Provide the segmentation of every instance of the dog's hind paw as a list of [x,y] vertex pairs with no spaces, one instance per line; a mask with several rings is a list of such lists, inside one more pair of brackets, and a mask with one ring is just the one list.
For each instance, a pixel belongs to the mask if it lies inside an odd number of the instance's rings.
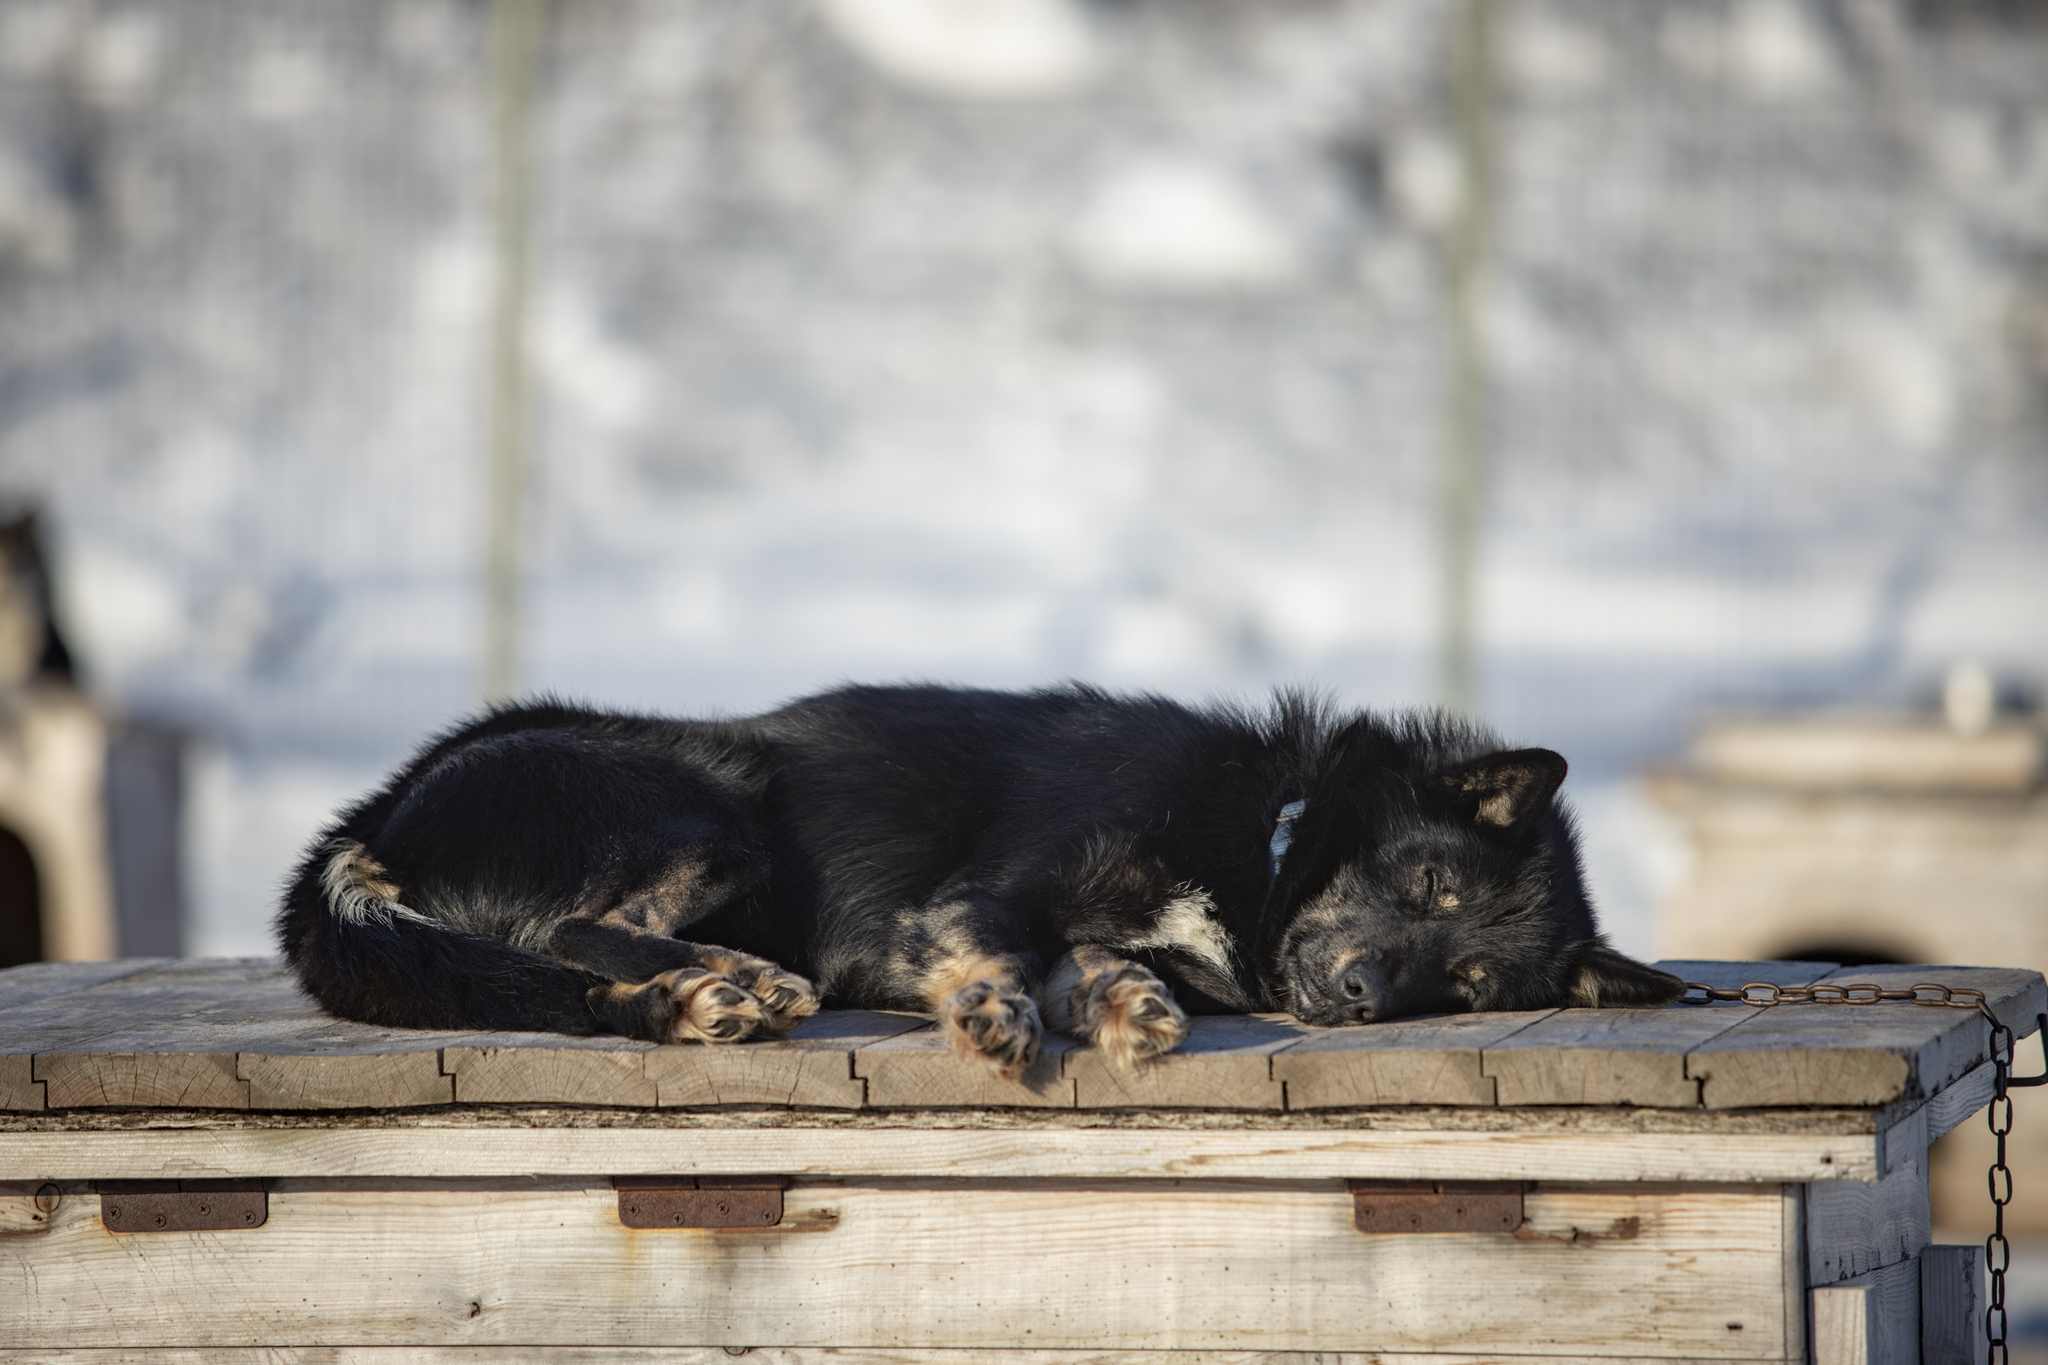
[[940,1020],[960,1055],[979,1057],[1007,1080],[1016,1080],[1038,1059],[1042,1040],[1042,1028],[1036,1004],[1027,993],[994,981],[977,979],[961,987],[946,998],[939,1011]]
[[1088,1039],[1113,1063],[1126,1068],[1175,1049],[1188,1036],[1187,1018],[1159,977],[1137,963],[1123,962],[1088,975],[1074,990],[1073,1007],[1076,1033]]
[[767,1028],[770,1013],[759,998],[727,977],[714,973],[690,973],[677,971],[656,978],[657,982],[673,977],[669,988],[674,1010],[665,1042],[729,1043],[742,1041]]
[[625,1035],[665,1043],[738,1043],[763,1030],[769,1014],[758,998],[722,974],[691,968],[667,971],[641,984],[617,983],[591,988],[586,995],[593,1015],[605,1027]]
[[766,960],[756,959],[755,964],[733,974],[734,980],[758,999],[766,1011],[763,1031],[777,1035],[784,1034],[818,1011],[821,1003],[820,994],[813,983]]

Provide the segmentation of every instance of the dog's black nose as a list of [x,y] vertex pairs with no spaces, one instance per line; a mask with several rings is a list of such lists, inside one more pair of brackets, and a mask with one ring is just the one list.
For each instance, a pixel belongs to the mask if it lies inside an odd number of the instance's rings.
[[1368,963],[1354,962],[1339,970],[1335,985],[1340,1011],[1349,1022],[1357,1023],[1372,1022],[1382,1013],[1386,992],[1386,978],[1380,970]]

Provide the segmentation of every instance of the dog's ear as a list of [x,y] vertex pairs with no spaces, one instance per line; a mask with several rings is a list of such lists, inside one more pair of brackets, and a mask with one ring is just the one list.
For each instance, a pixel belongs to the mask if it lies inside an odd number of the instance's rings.
[[1566,952],[1566,1005],[1580,1007],[1616,1007],[1665,1005],[1684,993],[1685,983],[1678,978],[1621,954],[1596,937],[1573,945]]
[[1568,766],[1563,756],[1544,748],[1496,752],[1470,761],[1443,774],[1442,782],[1471,805],[1472,817],[1479,824],[1506,830],[1525,831],[1546,811],[1566,775]]

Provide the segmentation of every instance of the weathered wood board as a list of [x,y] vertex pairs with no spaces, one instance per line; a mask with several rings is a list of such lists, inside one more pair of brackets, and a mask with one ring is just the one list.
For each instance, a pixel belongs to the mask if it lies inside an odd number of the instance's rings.
[[151,1126],[86,1113],[62,1120],[25,1116],[0,1125],[0,1181],[204,1178],[263,1175],[491,1178],[548,1175],[904,1175],[953,1178],[1302,1178],[1756,1182],[1876,1181],[1879,1139],[1866,1114],[1836,1111],[1710,1115],[1700,1111],[1546,1109],[1519,1113],[1423,1108],[1350,1112],[1321,1123],[1315,1116],[1211,1115],[1187,1111],[1111,1116],[936,1111],[914,1126],[869,1114],[651,1113],[639,1124],[625,1111],[607,1111],[582,1124],[574,1111],[481,1112],[472,1121],[400,1122],[389,1116],[278,1116],[271,1122],[179,1112]]
[[[455,1033],[373,1028],[325,1016],[272,961],[164,961],[40,965],[0,972],[0,1110],[27,1112],[105,1108],[317,1110],[519,1104],[575,1104],[626,1108],[770,1105],[832,1110],[919,1108],[1115,1109],[1137,1107],[1289,1112],[1395,1105],[1525,1106],[1614,1104],[1663,1108],[1912,1105],[1943,1092],[1984,1061],[1990,1029],[1971,1011],[1910,1005],[1678,1005],[1659,1010],[1556,1010],[1408,1019],[1350,1028],[1318,1029],[1278,1015],[1198,1018],[1182,1050],[1138,1069],[1118,1069],[1094,1050],[1053,1034],[1036,1066],[1020,1081],[1006,1081],[954,1051],[940,1032],[918,1017],[871,1011],[825,1012],[787,1038],[726,1047],[662,1047],[614,1037]],[[2025,1037],[2048,1002],[2038,973],[1984,968],[1833,969],[1830,964],[1686,962],[1666,966],[1714,985],[1870,981],[1892,987],[1931,979],[1984,989],[1998,1015]]]
[[[1925,1142],[1985,1101],[1987,1023],[1970,1011],[1912,1006],[1712,1005],[1449,1016],[1322,1030],[1279,1015],[1197,1018],[1181,1051],[1134,1071],[1057,1036],[1023,1084],[997,1079],[919,1016],[859,1010],[821,1013],[784,1039],[727,1047],[666,1047],[616,1038],[373,1029],[326,1017],[272,963],[155,961],[0,974],[1,1237],[0,1359],[232,1359],[258,1341],[267,1360],[620,1358],[655,1349],[709,1361],[743,1345],[783,1365],[957,1365],[1347,1363],[1466,1365],[1514,1360],[1793,1361],[1815,1350],[1852,1357],[1901,1325],[1927,1244]],[[89,1182],[254,1177],[270,1182],[270,1219],[253,1231],[115,1234],[102,1228]],[[791,1180],[779,1230],[624,1229],[607,1177],[768,1175]],[[1354,1226],[1345,1180],[1514,1181],[1527,1217],[1519,1233],[1364,1234]],[[1830,964],[1671,963],[1686,980],[1974,985],[2022,1035],[2048,1001],[2035,973],[1964,968],[1836,969]],[[1959,1304],[1968,1297],[1958,1272],[1932,1281]]]
[[[0,1362],[72,1362],[76,1365],[658,1365],[729,1365],[738,1347],[598,1347],[506,1345],[485,1346],[214,1347],[195,1349],[167,1347],[10,1350],[0,1346]],[[1535,1365],[1527,1353],[1327,1351],[1309,1352],[1249,1350],[1199,1351],[1001,1348],[916,1348],[756,1347],[744,1351],[749,1365],[1299,1365]],[[1618,1365],[1637,1356],[1573,1353],[1540,1356],[1542,1365]],[[1704,1357],[1668,1357],[1664,1365],[1707,1365]]]
[[[10,1350],[0,1346],[0,1362],[73,1362],[77,1365],[658,1365],[729,1365],[738,1347],[616,1347],[505,1345],[485,1346],[214,1347],[195,1349],[167,1347]],[[1526,1353],[1327,1351],[1308,1352],[1249,1350],[1200,1351],[1001,1348],[922,1348],[756,1347],[746,1349],[744,1359],[757,1365],[1534,1365]],[[1637,1356],[1571,1353],[1541,1356],[1542,1365],[1616,1365]],[[1707,1365],[1704,1357],[1669,1357],[1664,1365]]]
[[[1990,1026],[1977,1012],[1951,1007],[1899,1003],[1878,1005],[1798,1004],[1757,1010],[1734,1027],[1687,1053],[1687,1075],[1701,1081],[1703,1102],[1712,1109],[1801,1104],[1875,1105],[1935,1093],[1989,1057]],[[1984,991],[1989,1007],[2018,1037],[2033,1033],[2048,1002],[2041,973],[2019,969],[1924,966],[1843,968],[1822,979],[1828,983],[1869,982],[1886,989],[1905,989],[1922,982],[1969,986]]]
[[[1690,1107],[1699,1103],[1700,1084],[1686,1074],[1686,1055],[1740,1024],[1755,1008],[1735,1001],[1657,1009],[1560,1010],[1511,1034],[1485,1049],[1481,1070],[1495,1082],[1495,1102],[1503,1106],[1534,1104],[1625,1104],[1658,1107]],[[1836,971],[1836,964],[1793,962],[1729,963],[1688,961],[1657,964],[1685,980],[1731,990],[1759,980],[1785,986],[1810,984]]]
[[[1222,1349],[1243,1345],[1249,1323],[1269,1350],[1336,1350],[1365,1341],[1388,1350],[1541,1351],[1547,1346],[1636,1358],[1749,1359],[1780,1356],[1789,1318],[1804,1310],[1784,1293],[1781,1206],[1775,1187],[1533,1188],[1523,1233],[1361,1236],[1352,1225],[1352,1200],[1339,1182],[1136,1182],[1123,1185],[889,1180],[794,1186],[785,1196],[784,1226],[827,1231],[626,1230],[613,1191],[601,1183],[487,1190],[284,1180],[269,1193],[269,1221],[257,1231],[109,1237],[90,1197],[60,1203],[33,1259],[0,1258],[0,1338],[18,1346],[445,1343],[979,1347]],[[1445,1311],[1447,1285],[1486,1285]]]
[[1270,1057],[1307,1037],[1312,1030],[1285,1015],[1261,1015],[1192,1017],[1188,1037],[1176,1051],[1136,1069],[1114,1066],[1094,1049],[1079,1049],[1066,1056],[1065,1075],[1074,1082],[1078,1108],[1136,1107],[1281,1110],[1286,1107],[1283,1083],[1272,1076]]

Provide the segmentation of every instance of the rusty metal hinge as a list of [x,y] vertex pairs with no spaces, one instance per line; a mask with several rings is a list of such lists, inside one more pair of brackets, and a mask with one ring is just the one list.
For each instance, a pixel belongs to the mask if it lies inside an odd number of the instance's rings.
[[101,1199],[101,1221],[108,1231],[126,1233],[241,1230],[257,1228],[267,1223],[267,1192],[261,1179],[206,1181],[96,1181],[94,1187]]
[[1523,1185],[1516,1182],[1353,1181],[1346,1182],[1354,1198],[1354,1223],[1363,1233],[1399,1233],[1514,1232],[1523,1224]]
[[778,1225],[783,1218],[785,1180],[780,1177],[712,1177],[644,1176],[613,1178],[621,1224],[630,1228],[762,1228]]

